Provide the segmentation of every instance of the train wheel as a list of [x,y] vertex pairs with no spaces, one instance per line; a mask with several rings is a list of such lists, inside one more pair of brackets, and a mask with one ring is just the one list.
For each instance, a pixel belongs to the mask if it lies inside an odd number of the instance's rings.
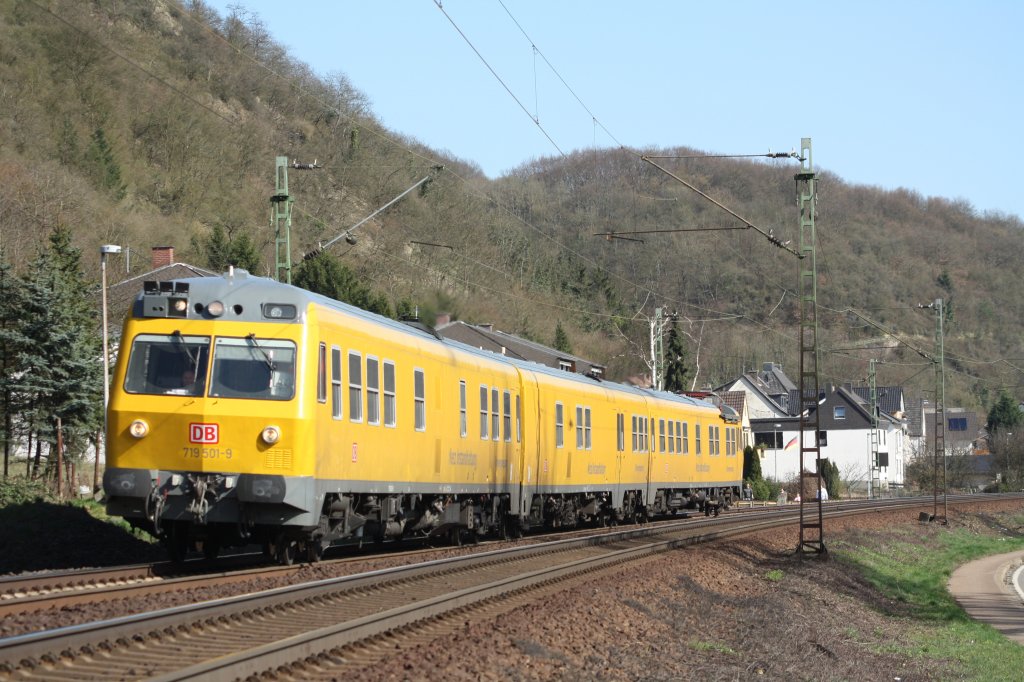
[[310,563],[317,563],[322,559],[323,553],[323,546],[319,540],[314,540],[306,543],[305,552],[306,560]]
[[458,527],[452,528],[449,532],[449,541],[452,546],[457,547],[462,547],[462,529]]
[[275,555],[279,564],[287,566],[293,565],[296,559],[297,553],[297,543],[282,534],[277,538]]

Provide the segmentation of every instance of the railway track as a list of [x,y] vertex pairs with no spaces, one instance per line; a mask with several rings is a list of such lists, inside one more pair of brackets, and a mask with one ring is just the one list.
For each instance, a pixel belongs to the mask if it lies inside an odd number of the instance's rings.
[[[586,580],[600,571],[619,570],[622,564],[687,545],[794,523],[798,510],[770,508],[766,511],[608,531],[601,534],[483,552],[322,581],[0,640],[0,672],[23,679],[79,680],[121,678],[194,679],[238,679],[273,671],[279,675],[307,679],[322,675],[330,678],[346,667],[362,665],[381,651],[382,636],[386,633],[386,650],[436,636],[446,628],[461,626],[471,609],[479,619],[502,612],[525,600],[535,600],[549,590],[565,590],[567,581]],[[825,516],[831,516],[927,506],[931,500],[916,499],[869,505],[829,504]]]

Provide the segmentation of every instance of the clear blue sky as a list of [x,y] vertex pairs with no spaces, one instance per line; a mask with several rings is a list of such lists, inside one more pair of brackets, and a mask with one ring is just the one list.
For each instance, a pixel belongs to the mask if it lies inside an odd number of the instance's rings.
[[[564,151],[622,144],[634,148],[686,146],[713,153],[751,154],[799,148],[801,137],[812,137],[815,169],[831,171],[851,183],[916,190],[923,195],[966,200],[980,212],[997,211],[1024,217],[1024,45],[1024,3],[1016,0],[867,0],[815,3],[782,0],[691,2],[684,0],[502,0],[443,0],[444,13],[433,0],[292,1],[270,0],[206,0],[224,17],[234,5],[255,13],[292,55],[322,76],[341,71],[370,101],[372,111],[389,129],[476,164],[491,178],[534,158],[560,154],[544,132]],[[520,107],[459,34],[446,12],[519,100]],[[531,42],[557,71],[557,75],[531,48]],[[559,74],[587,108],[559,81]]]

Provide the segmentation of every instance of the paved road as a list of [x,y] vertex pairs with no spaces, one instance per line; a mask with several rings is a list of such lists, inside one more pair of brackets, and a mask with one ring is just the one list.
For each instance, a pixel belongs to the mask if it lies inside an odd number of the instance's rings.
[[958,603],[975,619],[988,623],[1014,641],[1024,645],[1024,555],[1024,550],[1011,553],[991,556],[962,566],[954,571],[947,586]]

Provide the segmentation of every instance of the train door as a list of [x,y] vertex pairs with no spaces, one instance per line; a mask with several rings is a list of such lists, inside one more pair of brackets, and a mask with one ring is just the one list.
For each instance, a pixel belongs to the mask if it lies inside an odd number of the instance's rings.
[[530,512],[533,497],[537,492],[541,463],[541,444],[540,405],[539,391],[535,374],[517,369],[520,379],[519,395],[522,399],[516,402],[515,415],[517,435],[522,437],[519,448],[518,477],[509,485],[512,489],[512,514],[526,520]]
[[655,455],[658,445],[658,435],[655,429],[656,425],[656,421],[653,415],[653,407],[650,403],[646,403],[646,417],[649,429],[647,429],[648,437],[647,465],[644,479],[643,498],[644,504],[649,506],[655,500],[655,494],[653,489],[654,483],[652,479],[657,459]]

